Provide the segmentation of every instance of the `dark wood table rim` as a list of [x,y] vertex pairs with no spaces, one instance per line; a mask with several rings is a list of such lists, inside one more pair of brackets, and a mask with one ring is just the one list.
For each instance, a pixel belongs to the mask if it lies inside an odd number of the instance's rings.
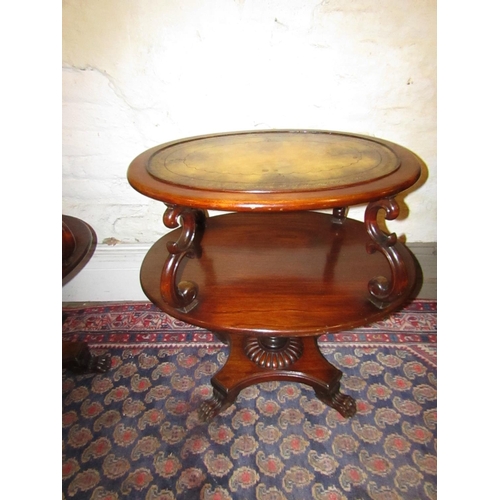
[[[260,130],[256,131],[233,132],[197,136],[173,141],[150,148],[139,155],[131,162],[128,171],[128,180],[132,187],[145,196],[170,204],[210,210],[233,211],[284,211],[325,209],[363,204],[373,200],[392,196],[412,186],[419,178],[423,162],[411,151],[399,145],[386,140],[362,135],[340,132],[317,130]],[[152,176],[148,171],[148,160],[158,152],[170,146],[202,139],[257,134],[303,134],[313,135],[322,134],[363,139],[387,147],[399,158],[400,166],[390,174],[372,181],[339,188],[285,192],[250,192],[223,190],[205,190],[167,183]]]

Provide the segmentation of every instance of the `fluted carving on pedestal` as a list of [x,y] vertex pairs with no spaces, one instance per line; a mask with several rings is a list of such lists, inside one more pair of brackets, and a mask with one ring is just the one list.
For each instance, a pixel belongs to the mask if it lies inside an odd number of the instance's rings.
[[296,362],[302,356],[303,350],[303,344],[300,338],[270,337],[263,337],[261,338],[250,338],[246,339],[244,347],[245,353],[250,360],[262,368],[277,369],[284,369]]

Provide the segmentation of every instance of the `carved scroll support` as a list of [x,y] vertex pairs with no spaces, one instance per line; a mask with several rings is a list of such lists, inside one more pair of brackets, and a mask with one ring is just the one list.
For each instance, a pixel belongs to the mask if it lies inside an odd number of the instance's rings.
[[397,237],[395,233],[388,234],[381,230],[377,221],[377,216],[380,210],[384,210],[386,220],[392,220],[398,217],[399,213],[399,207],[394,198],[388,198],[369,203],[365,212],[365,224],[372,241],[366,245],[368,253],[373,253],[378,250],[383,253],[387,259],[390,266],[392,276],[390,279],[384,276],[378,276],[371,279],[368,284],[368,288],[371,302],[378,308],[383,309],[400,297],[408,285],[409,280],[406,265],[398,250],[398,244]]
[[182,231],[177,241],[168,241],[167,246],[169,254],[162,271],[160,285],[161,294],[164,301],[181,312],[186,313],[195,308],[197,304],[198,285],[194,282],[179,280],[186,258],[199,258],[201,254],[200,242],[203,233],[205,220],[207,216],[206,211],[175,205],[168,205],[163,217],[164,224],[169,228],[174,229],[181,225]]

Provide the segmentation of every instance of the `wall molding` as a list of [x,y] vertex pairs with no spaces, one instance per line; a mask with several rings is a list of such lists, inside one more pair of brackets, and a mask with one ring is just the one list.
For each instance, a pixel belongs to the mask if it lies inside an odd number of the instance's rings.
[[114,246],[103,244],[98,244],[90,261],[73,279],[62,288],[62,302],[103,302],[126,301],[141,301],[148,300],[141,288],[139,274],[142,262],[147,252],[152,245],[133,244],[118,244]]
[[[139,274],[142,262],[151,245],[143,244],[120,244],[113,246],[102,244],[98,244],[92,258],[81,272],[62,288],[62,303],[79,302],[108,302],[131,301],[148,301],[141,288]],[[423,284],[418,297],[432,299],[437,298],[437,242],[429,243],[407,243],[407,245],[417,258],[422,269]]]

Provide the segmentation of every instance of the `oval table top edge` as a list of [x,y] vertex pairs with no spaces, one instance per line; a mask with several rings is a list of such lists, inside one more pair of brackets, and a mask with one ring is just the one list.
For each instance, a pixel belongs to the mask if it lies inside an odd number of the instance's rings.
[[[412,151],[399,145],[383,139],[350,133],[318,130],[272,130],[249,131],[202,135],[168,142],[149,149],[138,155],[130,164],[127,174],[128,181],[134,189],[142,194],[167,204],[181,205],[195,208],[230,211],[287,211],[323,209],[356,205],[396,195],[412,186],[420,178],[423,162]],[[264,192],[205,189],[172,184],[158,179],[148,172],[148,160],[157,152],[171,145],[202,139],[209,139],[213,137],[232,136],[267,133],[316,134],[338,135],[372,141],[387,147],[396,154],[400,161],[400,165],[394,172],[371,181],[334,188],[277,192]]]

